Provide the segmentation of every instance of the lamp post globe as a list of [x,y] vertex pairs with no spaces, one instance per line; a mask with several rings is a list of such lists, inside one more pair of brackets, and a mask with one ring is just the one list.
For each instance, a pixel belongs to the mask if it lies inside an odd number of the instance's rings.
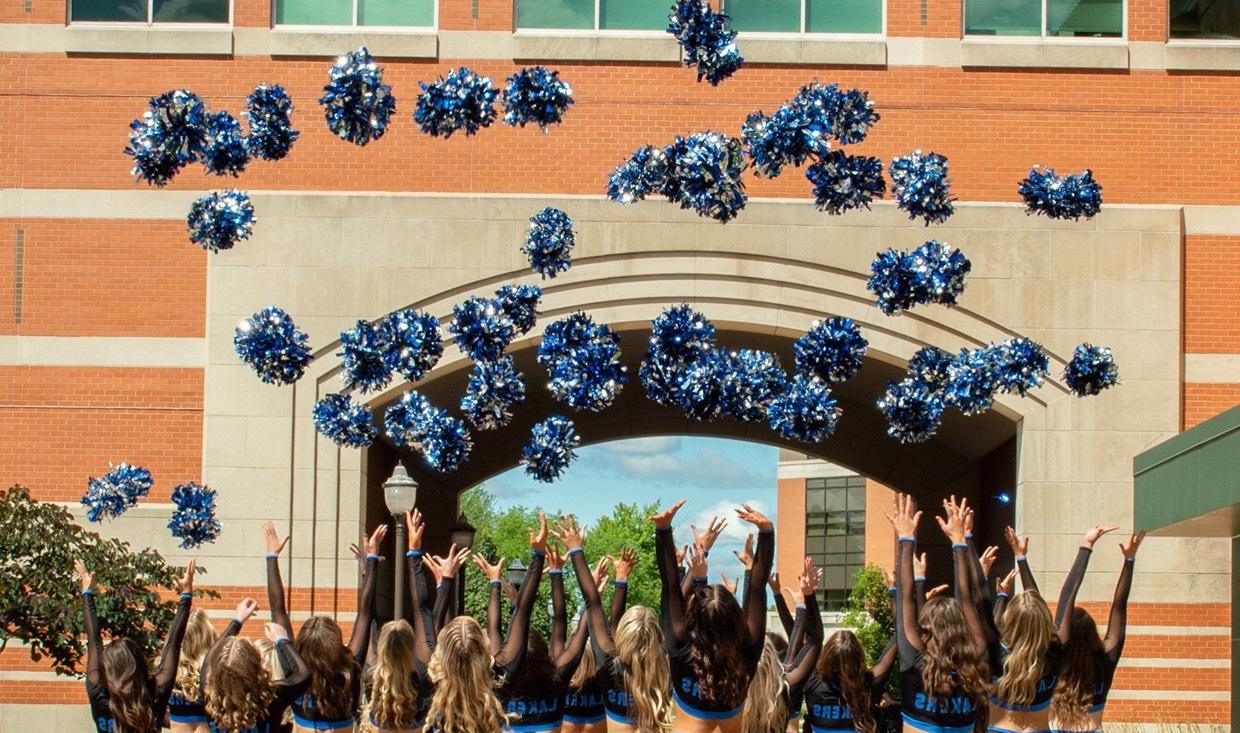
[[416,502],[418,484],[408,473],[402,462],[398,462],[391,475],[383,484],[385,503],[389,512],[393,515],[395,526],[395,549],[397,560],[394,564],[394,600],[393,619],[398,620],[404,618],[404,569],[400,558],[404,555],[406,534],[405,515],[412,511]]

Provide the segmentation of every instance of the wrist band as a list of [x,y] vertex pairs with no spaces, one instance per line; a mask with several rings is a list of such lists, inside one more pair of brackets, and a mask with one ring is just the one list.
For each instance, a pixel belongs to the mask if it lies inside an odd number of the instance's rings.
[[489,585],[498,587],[502,585],[501,581],[497,579],[489,581]]
[[1005,599],[1009,598],[1009,594],[1005,592],[998,592],[996,595],[996,599]]
[[81,595],[86,596],[93,596],[94,592],[92,588],[88,588],[81,591]]
[[973,533],[969,532],[971,533],[966,533],[965,536],[966,540],[970,540],[974,537]]
[[534,558],[545,558],[546,552],[535,549],[531,551]]
[[378,561],[380,560],[380,556],[369,552],[366,556],[366,560],[369,561],[371,560]]
[[915,583],[920,582],[926,582],[926,578],[924,576],[922,577],[915,577],[914,580]]
[[572,548],[568,550],[568,556],[571,556],[575,554],[584,552],[583,548],[579,547],[575,547],[577,548]]
[[416,550],[408,550],[406,553],[406,557],[411,558],[418,558],[422,556],[423,552],[420,549]]
[[670,526],[668,527],[656,527],[656,533],[669,533],[673,530]]
[[629,580],[625,579],[618,578],[612,581],[613,586],[627,586]]
[[286,636],[282,636],[277,638],[275,642],[277,646],[282,643],[287,643],[291,640]]
[[1131,563],[1135,562],[1135,556],[1125,556],[1124,561],[1126,563]]
[[807,610],[807,606],[803,604],[798,604],[795,606],[795,610]]
[[243,626],[245,622],[246,621],[238,617],[234,617],[234,622],[238,624],[239,626]]
[[952,542],[952,549],[967,549],[968,545],[966,543],[962,543]]
[[898,539],[899,542],[907,542],[914,543],[915,541],[915,537],[901,536]]
[[192,600],[192,594],[188,593],[184,593],[180,594],[180,600]]
[[1020,562],[1027,562],[1027,556],[1023,555],[1016,555],[1015,557],[1015,561],[1019,563]]
[[888,587],[887,592],[890,594],[894,594],[898,591],[896,587]]
[[707,578],[703,576],[694,576],[692,579],[692,583],[697,584],[707,584]]
[[774,535],[774,528],[773,528],[759,530],[758,535]]
[[556,568],[548,571],[548,574],[554,576],[559,576],[563,574],[563,570],[560,568]]
[[269,560],[278,559],[279,555],[278,553],[270,553],[266,555],[266,559]]

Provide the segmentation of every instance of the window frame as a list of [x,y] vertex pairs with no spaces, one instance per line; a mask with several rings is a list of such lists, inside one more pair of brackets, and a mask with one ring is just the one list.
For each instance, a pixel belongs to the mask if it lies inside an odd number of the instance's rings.
[[145,0],[147,13],[145,21],[99,20],[73,20],[73,0],[66,3],[66,25],[100,29],[115,28],[119,29],[184,30],[220,30],[233,28],[235,15],[235,0],[228,0],[228,19],[222,22],[198,22],[155,21],[153,17],[155,0]]
[[[1168,1],[1167,8],[1167,38],[1166,45],[1174,47],[1182,47],[1205,48],[1213,47],[1226,48],[1234,48],[1240,45],[1240,35],[1236,38],[1211,38],[1177,37],[1172,35],[1171,20],[1171,5]],[[1125,8],[1127,4],[1127,0],[1125,0]]]
[[[855,579],[855,573],[865,567],[864,529],[866,516],[865,505],[867,497],[864,492],[860,496],[862,503],[860,507],[853,506],[848,497],[850,490],[868,487],[866,477],[858,475],[807,478],[805,485],[805,554],[810,555],[821,568],[840,568],[849,580],[845,588],[828,588],[825,581],[818,594],[827,613],[839,613],[845,606],[835,609],[830,606],[828,591],[843,593],[845,601]],[[838,492],[843,496],[844,505],[842,509],[826,510],[828,492]],[[829,533],[831,514],[840,514],[843,518],[845,531]],[[822,493],[823,510],[810,512],[811,496]],[[827,541],[833,538],[839,540],[841,544],[838,552],[827,552]],[[854,517],[860,517],[862,532],[858,535],[850,519]],[[861,543],[860,549],[849,549],[850,542],[855,543],[859,536]],[[822,546],[822,552],[810,548],[811,540]],[[810,536],[811,527],[822,533]],[[859,555],[859,559],[855,564],[848,558]]]
[[[1039,0],[1041,8],[1040,35],[1030,35],[969,34],[967,27],[967,4],[972,0],[961,0],[961,36],[962,40],[1002,43],[1051,43],[1074,44],[1087,43],[1120,45],[1128,43],[1129,8],[1130,0],[1121,0],[1121,32],[1119,36],[1093,37],[1089,36],[1075,37],[1048,35],[1047,26],[1049,0]],[[1170,9],[1168,4],[1168,20],[1170,16]]]
[[[592,28],[561,28],[517,25],[518,5],[523,0],[513,0],[513,29],[514,35],[524,33],[542,35],[575,36],[594,36],[599,35],[625,37],[661,38],[667,35],[667,31],[663,29],[605,29],[600,27],[602,0],[593,0],[593,21]],[[672,6],[669,2],[669,11]]]
[[[806,0],[800,0],[800,31],[738,31],[738,40],[787,40],[791,39],[849,41],[872,41],[887,38],[889,0],[880,0],[882,5],[880,31],[876,33],[849,33],[809,32],[805,30],[807,18]],[[514,0],[514,34],[560,35],[565,36],[604,36],[656,38],[666,36],[666,30],[616,29],[600,28],[602,0],[594,0],[593,27],[580,29],[531,26],[520,26],[516,24],[517,6],[523,0]],[[727,12],[725,0],[722,11]]]
[[[737,39],[741,41],[746,39],[761,40],[787,40],[791,39],[845,41],[872,41],[887,38],[888,26],[888,12],[889,0],[881,0],[881,17],[880,30],[874,33],[836,32],[813,32],[806,30],[808,15],[807,6],[808,0],[800,0],[800,29],[796,31],[738,31]],[[723,12],[726,12],[726,0],[722,0]]]
[[432,0],[432,24],[428,26],[396,26],[358,25],[359,3],[363,0],[350,0],[352,5],[352,25],[326,24],[276,24],[278,0],[270,0],[271,28],[273,32],[310,33],[355,33],[363,31],[367,33],[400,34],[434,33],[438,31],[440,19],[440,0]]

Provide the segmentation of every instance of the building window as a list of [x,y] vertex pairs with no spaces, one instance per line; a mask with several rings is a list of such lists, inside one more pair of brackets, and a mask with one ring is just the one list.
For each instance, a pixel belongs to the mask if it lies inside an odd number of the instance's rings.
[[357,26],[419,28],[434,28],[436,24],[436,0],[275,0],[276,25],[286,26],[322,26],[345,27]]
[[1124,10],[1123,0],[965,0],[965,35],[1020,36],[1072,38],[1118,38],[1123,36]]
[[829,611],[838,611],[844,607],[857,571],[865,564],[865,478],[858,476],[806,479],[806,553],[823,572],[823,581],[819,591],[822,607]]
[[883,0],[723,0],[723,9],[731,16],[733,28],[743,32],[869,34],[881,34],[883,30]]
[[518,0],[516,17],[517,29],[664,31],[667,26],[671,3],[666,0]]
[[230,0],[72,0],[70,16],[72,22],[170,23],[229,23]]
[[1173,39],[1220,39],[1233,40],[1240,39],[1240,3],[1226,0],[1170,0],[1170,34]]

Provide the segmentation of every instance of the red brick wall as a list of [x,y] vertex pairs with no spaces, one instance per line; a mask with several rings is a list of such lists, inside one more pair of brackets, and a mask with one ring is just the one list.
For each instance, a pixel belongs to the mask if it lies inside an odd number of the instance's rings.
[[1236,317],[1234,310],[1236,303],[1240,302],[1240,236],[1215,236],[1193,235],[1185,238],[1184,257],[1184,298],[1185,304],[1184,335],[1185,351],[1189,353],[1240,354],[1240,318]]
[[1184,385],[1184,430],[1188,429],[1235,406],[1240,403],[1240,384],[1190,383]]

